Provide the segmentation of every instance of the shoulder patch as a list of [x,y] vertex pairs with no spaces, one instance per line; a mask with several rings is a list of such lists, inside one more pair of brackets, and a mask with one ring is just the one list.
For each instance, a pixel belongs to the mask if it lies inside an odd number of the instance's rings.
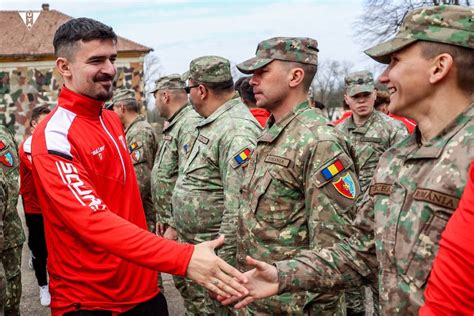
[[131,153],[131,157],[133,160],[133,161],[137,162],[139,161],[141,156],[140,151],[136,150]]
[[338,180],[337,181],[332,183],[332,184],[338,193],[345,197],[349,199],[354,199],[356,196],[357,192],[355,183],[350,174],[351,173],[347,173],[347,174],[343,176]]
[[243,149],[241,152],[234,156],[233,160],[237,163],[237,167],[241,165],[248,160],[251,154],[251,150],[248,148]]
[[7,152],[0,156],[0,163],[1,163],[7,167],[13,167],[14,163],[14,159],[12,154],[8,151]]
[[291,160],[283,157],[272,155],[267,155],[264,161],[266,162],[275,164],[280,165],[284,167],[288,167],[290,164]]
[[137,149],[141,147],[139,143],[138,142],[134,142],[130,144],[129,147],[129,152],[131,153]]
[[333,163],[325,168],[321,171],[321,175],[323,176],[325,180],[329,180],[344,170],[345,168],[343,164],[340,159],[336,159]]

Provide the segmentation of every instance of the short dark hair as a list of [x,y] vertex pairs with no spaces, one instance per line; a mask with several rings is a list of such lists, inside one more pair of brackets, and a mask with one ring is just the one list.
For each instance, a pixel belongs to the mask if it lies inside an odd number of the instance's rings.
[[302,68],[304,71],[304,77],[302,82],[304,90],[308,91],[317,72],[317,65],[303,63],[295,62],[287,62],[288,66],[288,69],[297,68]]
[[233,79],[232,79],[222,82],[204,82],[193,80],[196,84],[200,84],[205,85],[208,89],[212,90],[215,94],[220,94],[228,92],[234,90],[234,84]]
[[38,106],[34,108],[33,108],[30,121],[30,127],[32,127],[32,123],[38,121],[41,115],[48,114],[52,111],[47,107],[49,106],[45,104],[45,105]]
[[[239,92],[240,96],[245,100],[243,101],[247,101],[254,105],[256,104],[256,101],[255,96],[253,92],[253,88],[250,84],[249,82],[251,77],[242,77],[236,82],[235,86],[235,90]],[[246,103],[248,102],[243,102]]]
[[73,19],[61,25],[55,33],[53,43],[56,57],[65,57],[69,59],[73,57],[74,46],[80,41],[88,42],[94,40],[105,40],[110,39],[117,43],[117,36],[112,28],[98,21],[88,18],[76,18],[78,19]]
[[473,49],[448,44],[424,41],[419,41],[421,48],[421,54],[426,59],[430,59],[444,53],[450,54],[457,69],[457,79],[458,87],[463,91],[470,94],[474,93],[474,84],[473,86],[474,78],[474,53]]
[[136,99],[127,99],[125,100],[118,101],[115,103],[120,104],[118,103],[123,104],[123,105],[126,109],[128,111],[139,113],[140,109],[139,104]]

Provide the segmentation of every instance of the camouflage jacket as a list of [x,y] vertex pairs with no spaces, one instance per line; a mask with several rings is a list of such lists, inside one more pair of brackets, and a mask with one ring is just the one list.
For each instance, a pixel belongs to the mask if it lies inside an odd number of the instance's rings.
[[0,124],[0,167],[3,171],[5,175],[8,188],[8,193],[7,208],[3,218],[4,250],[12,248],[23,244],[25,240],[25,236],[19,215],[18,216],[17,206],[19,194],[19,163],[17,147],[13,137],[7,128]]
[[145,213],[147,224],[149,231],[154,231],[156,224],[156,213],[154,209],[151,194],[151,173],[158,145],[154,131],[150,124],[146,121],[144,117],[140,115],[126,128],[125,133],[127,142],[134,167],[140,191],[141,198]]
[[163,132],[164,136],[159,146],[152,171],[151,184],[152,195],[155,208],[157,211],[157,221],[168,225],[172,227],[175,227],[172,211],[171,199],[173,191],[178,175],[178,169],[182,169],[193,139],[193,134],[197,124],[202,118],[192,107],[189,102],[173,115]]
[[197,124],[195,136],[191,150],[182,171],[178,176],[172,199],[173,213],[180,241],[195,243],[213,239],[221,234],[226,234],[225,245],[218,250],[218,255],[231,264],[235,264],[237,219],[240,195],[240,187],[243,176],[243,168],[255,146],[256,140],[261,132],[261,127],[243,103],[237,97],[228,101],[221,106],[212,114]]
[[[3,249],[4,243],[3,223],[3,219],[7,209],[8,203],[8,191],[7,178],[3,168],[0,168],[0,249]],[[4,273],[3,268],[0,267],[0,279],[4,278]],[[0,312],[2,311],[1,309]]]
[[320,251],[305,252],[293,260],[279,262],[277,266],[279,273],[280,291],[314,288],[323,289],[345,287],[361,283],[362,278],[378,272],[378,282],[380,305],[382,312],[386,315],[416,315],[423,302],[423,293],[432,264],[438,249],[438,242],[448,220],[456,208],[467,181],[469,165],[474,158],[474,104],[472,104],[438,135],[426,144],[421,144],[421,137],[418,130],[412,135],[388,150],[382,156],[370,186],[364,197],[364,203],[359,210],[354,225],[359,231],[351,238]]
[[[239,269],[246,270],[245,255],[270,263],[294,257],[300,250],[331,245],[351,232],[349,222],[344,215],[354,203],[360,192],[349,145],[345,137],[332,126],[327,125],[327,120],[323,117],[305,101],[297,106],[285,117],[275,124],[271,116],[262,135],[257,141],[257,146],[246,170],[246,176],[242,189],[241,206],[239,216],[238,250],[237,257]],[[287,293],[264,300],[258,301],[249,306],[249,312],[271,314],[303,314],[303,307],[317,315],[335,312],[338,307],[339,293],[300,293]],[[326,174],[335,167],[333,174]]]
[[374,110],[367,121],[362,126],[356,127],[352,116],[347,119],[336,127],[347,135],[351,143],[355,150],[359,168],[359,181],[361,188],[361,192],[365,192],[369,185],[374,173],[375,169],[382,154],[389,148],[409,135],[405,126],[399,121],[393,119],[379,111]]

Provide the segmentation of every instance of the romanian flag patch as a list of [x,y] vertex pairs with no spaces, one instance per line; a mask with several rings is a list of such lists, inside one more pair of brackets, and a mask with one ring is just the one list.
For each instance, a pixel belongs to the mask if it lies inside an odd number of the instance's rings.
[[234,159],[238,166],[239,165],[240,165],[249,159],[251,152],[251,150],[247,148],[246,148],[234,157]]
[[129,152],[131,153],[136,149],[139,147],[137,143],[138,142],[133,142],[133,143],[129,145]]
[[345,169],[341,161],[339,159],[321,171],[321,173],[326,181],[331,179]]

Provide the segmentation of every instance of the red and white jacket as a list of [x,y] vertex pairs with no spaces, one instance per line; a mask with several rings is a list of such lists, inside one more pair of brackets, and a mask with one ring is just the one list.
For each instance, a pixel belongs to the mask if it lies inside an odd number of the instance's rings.
[[88,98],[63,87],[59,96],[58,106],[38,125],[33,136],[32,145],[33,173],[39,201],[43,212],[48,253],[48,270],[50,278],[51,306],[53,315],[61,315],[66,312],[80,309],[87,310],[110,310],[115,316],[157,295],[157,271],[184,276],[193,251],[193,246],[163,239],[147,231],[146,223],[134,170],[128,151],[122,126],[117,115],[112,111],[102,111],[103,102]]
[[32,172],[31,144],[32,137],[33,136],[29,136],[20,144],[19,149],[19,153],[20,165],[19,169],[20,175],[20,193],[22,197],[24,212],[28,214],[41,214],[41,209],[38,202],[36,190],[34,183]]

